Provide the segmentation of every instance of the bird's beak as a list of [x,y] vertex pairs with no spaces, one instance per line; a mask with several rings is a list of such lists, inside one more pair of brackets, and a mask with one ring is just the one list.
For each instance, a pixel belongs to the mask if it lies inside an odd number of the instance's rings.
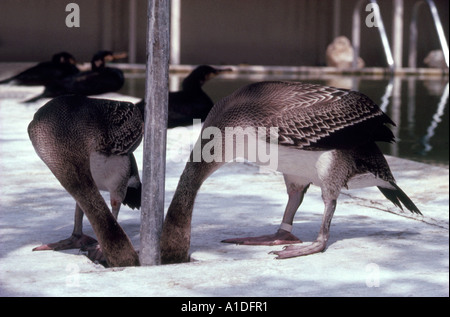
[[109,62],[120,59],[123,59],[127,57],[127,52],[121,52],[119,53],[115,53],[111,55],[107,55],[105,58],[105,62]]
[[216,69],[216,74],[219,74],[228,72],[232,72],[235,71],[231,68],[226,68],[222,69]]
[[128,55],[127,52],[122,52],[118,53],[113,54],[113,56],[112,56],[114,60],[127,58]]
[[215,68],[215,72],[214,73],[210,73],[207,77],[206,80],[209,80],[216,77],[217,76],[223,73],[231,72],[235,71],[231,68],[227,68],[221,69]]

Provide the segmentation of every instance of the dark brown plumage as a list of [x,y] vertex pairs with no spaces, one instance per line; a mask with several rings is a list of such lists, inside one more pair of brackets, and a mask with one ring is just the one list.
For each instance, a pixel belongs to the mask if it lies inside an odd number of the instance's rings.
[[45,89],[41,94],[26,101],[27,103],[36,101],[42,98],[51,98],[64,95],[69,95],[73,94],[85,96],[97,95],[109,92],[115,92],[122,88],[125,81],[122,70],[110,67],[106,67],[106,62],[123,57],[123,54],[116,54],[116,55],[109,51],[100,51],[94,55],[91,61],[91,70],[77,73],[73,75],[51,81],[45,85]]
[[27,69],[12,77],[0,81],[0,84],[12,83],[16,85],[32,86],[47,85],[56,80],[60,80],[66,77],[75,75],[80,72],[76,65],[75,58],[70,54],[66,52],[61,52],[53,55],[51,61],[42,62],[32,67]]
[[[46,249],[74,247],[81,247],[92,242],[93,239],[82,234],[81,221],[84,211],[92,226],[109,266],[126,266],[139,264],[138,257],[129,239],[116,220],[121,203],[127,202],[136,208],[140,207],[140,203],[130,197],[126,198],[126,192],[140,191],[140,182],[136,164],[132,153],[140,143],[143,131],[143,117],[140,109],[131,103],[100,99],[94,99],[81,96],[63,96],[51,100],[37,111],[28,128],[30,139],[37,153],[63,186],[76,201],[76,210],[74,232],[71,238],[38,249]],[[111,194],[111,203],[114,215],[113,216],[98,190],[108,190]]]

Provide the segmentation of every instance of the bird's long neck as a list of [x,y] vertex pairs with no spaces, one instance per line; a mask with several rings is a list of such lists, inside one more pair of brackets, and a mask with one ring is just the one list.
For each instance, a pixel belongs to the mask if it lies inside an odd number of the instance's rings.
[[182,84],[183,91],[201,91],[202,89],[203,82],[200,79],[196,78],[195,78],[192,74],[187,77],[184,80]]
[[192,213],[196,196],[203,182],[216,168],[215,164],[210,165],[204,162],[188,162],[181,176],[175,193],[167,213],[161,238],[161,258],[163,263],[177,263],[190,261],[188,253],[190,244],[191,226]]

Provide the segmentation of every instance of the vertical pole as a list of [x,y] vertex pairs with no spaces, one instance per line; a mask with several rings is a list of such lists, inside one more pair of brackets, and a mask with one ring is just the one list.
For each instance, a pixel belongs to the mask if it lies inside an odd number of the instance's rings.
[[358,58],[360,54],[360,34],[361,30],[360,19],[360,11],[362,0],[359,0],[356,4],[353,11],[352,20],[352,44],[354,52],[353,58],[352,67],[355,71],[357,69],[358,59]]
[[387,62],[389,66],[390,71],[393,71],[395,66],[394,64],[394,60],[392,54],[384,25],[381,15],[380,9],[376,1],[377,0],[370,0],[371,3],[374,4],[374,11],[375,17],[378,22],[378,28],[381,39],[386,57]]
[[146,88],[145,99],[146,103],[145,114],[144,149],[142,181],[143,185],[140,235],[140,259],[141,265],[155,265],[160,264],[160,237],[162,229],[164,214],[165,161],[168,106],[169,51],[170,29],[170,9],[169,0],[148,0],[147,58],[146,77]]
[[171,42],[170,63],[173,65],[180,65],[180,51],[181,29],[180,25],[181,21],[181,0],[171,0],[171,28],[170,33],[171,39],[170,37]]
[[433,19],[435,26],[441,45],[447,67],[449,67],[449,50],[447,41],[445,35],[439,16],[436,6],[432,0],[427,0]]
[[136,63],[136,15],[137,17],[136,7],[137,5],[136,0],[130,0],[129,5],[129,22],[128,43],[128,62],[132,64]]
[[334,0],[333,3],[333,39],[341,35],[340,27],[341,23],[341,0]]
[[395,0],[394,3],[393,27],[393,50],[394,64],[396,69],[402,69],[403,42],[403,15],[404,7],[403,0]]

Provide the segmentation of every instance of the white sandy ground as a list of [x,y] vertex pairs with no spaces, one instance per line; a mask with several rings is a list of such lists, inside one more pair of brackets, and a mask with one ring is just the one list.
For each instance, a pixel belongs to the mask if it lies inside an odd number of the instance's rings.
[[[194,262],[183,264],[157,266],[107,269],[90,261],[76,250],[56,252],[51,251],[31,252],[35,246],[69,237],[72,231],[75,203],[35,153],[27,134],[26,129],[34,113],[46,100],[26,106],[18,102],[39,92],[40,88],[19,88],[0,86],[0,296],[293,296],[449,296],[449,169],[389,157],[388,160],[399,184],[423,212],[423,217],[400,212],[374,188],[344,192],[340,197],[331,230],[331,237],[326,252],[310,256],[277,261],[267,252],[281,249],[281,246],[238,246],[219,242],[226,238],[274,233],[278,227],[287,199],[281,174],[264,172],[249,164],[232,163],[219,170],[206,181],[197,197],[193,219],[191,250]],[[189,151],[189,143],[197,137],[197,128],[176,128],[168,131],[166,190],[166,211],[170,202]],[[315,240],[321,221],[323,206],[318,188],[310,188],[295,219],[293,232],[307,243]],[[138,250],[139,246],[140,213],[123,206],[118,220]],[[136,98],[110,94],[103,97],[136,101]],[[140,167],[143,151],[141,145],[135,153]],[[85,233],[94,235],[89,223],[85,221]]]

